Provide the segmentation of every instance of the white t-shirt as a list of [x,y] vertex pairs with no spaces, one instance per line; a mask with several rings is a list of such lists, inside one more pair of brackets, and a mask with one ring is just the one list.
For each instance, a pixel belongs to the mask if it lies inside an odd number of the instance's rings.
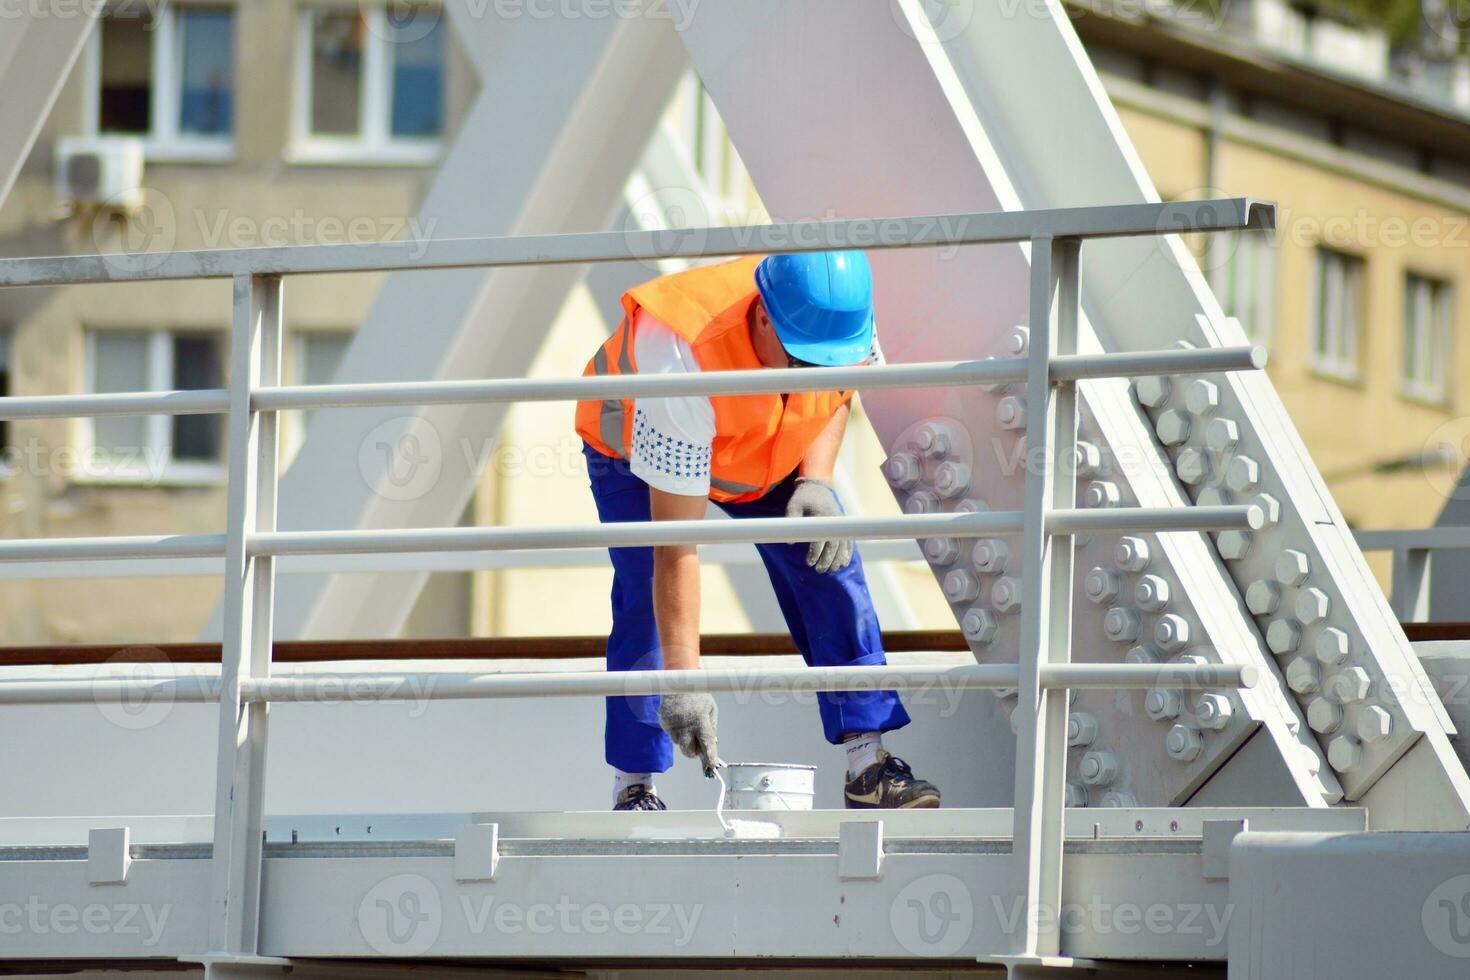
[[[651,486],[668,493],[691,496],[709,495],[712,443],[716,433],[714,408],[708,396],[637,398],[629,458],[631,472]],[[640,307],[633,324],[633,356],[639,374],[697,373],[701,369],[688,342],[667,325]],[[875,332],[869,364],[882,363],[882,355]]]
[[[716,432],[714,408],[707,395],[636,399],[629,463],[632,472],[649,485],[669,493],[692,496],[707,496],[710,488],[710,466],[713,440]],[[700,369],[689,342],[644,309],[638,309],[633,326],[633,356],[639,375],[697,373]]]

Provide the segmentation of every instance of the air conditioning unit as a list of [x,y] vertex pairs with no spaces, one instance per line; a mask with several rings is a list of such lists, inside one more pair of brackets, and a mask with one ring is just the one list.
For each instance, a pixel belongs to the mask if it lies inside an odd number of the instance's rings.
[[142,183],[144,162],[143,142],[139,139],[112,137],[59,139],[56,151],[54,182],[57,199],[73,208],[99,208],[129,214],[142,207],[144,200]]

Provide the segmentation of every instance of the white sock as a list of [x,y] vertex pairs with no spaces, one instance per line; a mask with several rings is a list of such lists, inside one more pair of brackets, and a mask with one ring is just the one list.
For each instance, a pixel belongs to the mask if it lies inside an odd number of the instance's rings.
[[615,769],[614,788],[614,803],[618,802],[619,797],[627,787],[637,784],[643,784],[648,792],[655,793],[654,780],[654,773],[629,773]]
[[881,733],[869,732],[849,736],[843,743],[847,757],[847,766],[849,778],[855,776],[878,762],[878,753],[882,748]]

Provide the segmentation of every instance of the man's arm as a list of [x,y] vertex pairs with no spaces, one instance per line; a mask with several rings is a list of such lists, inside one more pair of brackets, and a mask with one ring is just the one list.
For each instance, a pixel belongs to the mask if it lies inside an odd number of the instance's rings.
[[830,482],[832,478],[850,413],[850,405],[846,403],[839,407],[823,430],[809,447],[799,468],[801,477],[808,477]]
[[[657,546],[654,550],[654,609],[665,669],[696,669],[699,665],[700,595],[700,570],[696,546],[690,545]],[[707,497],[675,494],[650,487],[651,517],[655,520],[698,520],[703,518],[707,507]]]

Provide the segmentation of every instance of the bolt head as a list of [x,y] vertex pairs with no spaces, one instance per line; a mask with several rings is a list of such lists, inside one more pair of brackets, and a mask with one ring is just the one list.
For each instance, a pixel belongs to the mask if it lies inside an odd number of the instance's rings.
[[1263,517],[1263,527],[1272,527],[1279,523],[1281,515],[1281,504],[1272,494],[1260,493],[1254,499],[1254,504],[1261,510]]
[[1213,730],[1222,730],[1228,727],[1233,715],[1233,706],[1228,696],[1211,691],[1200,695],[1195,706],[1195,714],[1201,727]]
[[1167,580],[1157,575],[1146,575],[1141,577],[1135,588],[1135,598],[1139,606],[1150,611],[1159,611],[1166,607],[1170,599],[1170,587]]
[[1160,414],[1155,426],[1156,433],[1160,442],[1167,446],[1180,445],[1188,440],[1191,430],[1191,421],[1189,415],[1182,411],[1174,409],[1169,409]]
[[1089,600],[1098,604],[1111,601],[1118,594],[1118,576],[1102,567],[1095,567],[1089,571],[1084,580],[1084,592]]
[[1021,589],[1020,582],[1014,578],[1003,576],[996,580],[991,589],[991,601],[993,606],[1001,612],[1009,612],[1019,607],[1021,603]]
[[1098,720],[1093,714],[1086,712],[1075,712],[1069,716],[1068,721],[1067,744],[1071,747],[1078,747],[1090,745],[1096,738],[1098,731]]
[[1144,570],[1149,565],[1150,555],[1150,548],[1148,542],[1141,538],[1130,536],[1121,537],[1115,547],[1114,556],[1115,563],[1124,571],[1137,572]]
[[1327,666],[1336,666],[1346,661],[1349,655],[1349,641],[1345,632],[1334,627],[1328,627],[1319,632],[1314,645],[1314,651],[1318,660]]
[[1210,476],[1210,463],[1209,459],[1204,451],[1195,447],[1190,447],[1181,451],[1175,463],[1176,473],[1182,483],[1193,486],[1203,482]]
[[1007,395],[1001,399],[997,405],[996,414],[998,424],[1004,429],[1010,430],[1023,429],[1026,424],[1026,409],[1024,397],[1013,395]]
[[1144,711],[1153,721],[1162,721],[1176,718],[1182,710],[1182,699],[1178,691],[1170,689],[1154,688],[1146,692],[1144,699]]
[[1295,586],[1300,584],[1309,576],[1311,565],[1308,556],[1303,552],[1292,549],[1285,549],[1277,558],[1274,568],[1277,580],[1283,584]]
[[1146,644],[1141,644],[1130,648],[1125,658],[1127,663],[1152,664],[1161,662],[1163,658],[1159,651],[1153,646]]
[[959,495],[969,488],[971,481],[971,468],[966,464],[953,460],[948,460],[941,464],[936,471],[934,483],[935,490],[939,496],[948,499]]
[[1029,347],[1029,326],[1019,325],[1011,329],[1006,339],[1006,350],[1009,355],[1018,357],[1026,354]]
[[979,595],[980,583],[977,577],[967,569],[960,568],[952,570],[945,575],[943,582],[943,589],[947,598],[953,603],[966,603],[974,601]]
[[970,642],[978,644],[986,644],[992,642],[998,633],[999,623],[995,616],[987,609],[976,607],[967,611],[962,620],[961,627],[965,636]]
[[1296,616],[1304,625],[1313,625],[1325,619],[1330,611],[1330,601],[1326,593],[1316,587],[1304,588],[1298,593],[1295,604]]
[[932,513],[938,510],[938,501],[935,495],[927,491],[916,491],[907,498],[904,509],[907,514],[919,514]]
[[1362,762],[1362,745],[1359,739],[1350,735],[1340,735],[1330,740],[1327,751],[1328,762],[1335,771],[1342,772],[1347,772],[1357,767]]
[[1239,560],[1245,558],[1251,548],[1252,536],[1250,532],[1237,530],[1228,530],[1217,533],[1215,540],[1218,552],[1224,560],[1230,561]]
[[1314,661],[1304,657],[1297,657],[1287,667],[1285,675],[1288,687],[1297,694],[1303,696],[1314,694],[1320,690],[1321,682],[1321,676],[1320,669]]
[[1121,498],[1118,486],[1110,481],[1090,481],[1084,489],[1082,496],[1084,506],[1090,508],[1105,508],[1117,506]]
[[1079,763],[1078,772],[1085,784],[1092,786],[1106,785],[1116,778],[1118,771],[1118,759],[1112,752],[1105,750],[1091,750],[1084,754]]
[[1195,415],[1205,415],[1213,412],[1220,405],[1220,391],[1218,385],[1208,379],[1198,378],[1186,385],[1184,397],[1186,408]]
[[1336,730],[1342,724],[1342,708],[1325,697],[1316,697],[1307,706],[1307,721],[1313,731],[1319,734],[1328,734]]
[[998,573],[1004,571],[1008,562],[1009,554],[1008,545],[1003,540],[992,538],[984,538],[977,541],[972,550],[972,560],[977,570],[987,573]]
[[1163,651],[1170,652],[1181,649],[1190,642],[1190,626],[1187,620],[1176,614],[1166,614],[1159,617],[1154,626],[1154,639],[1157,646]]
[[1132,384],[1134,395],[1141,405],[1150,408],[1158,408],[1164,405],[1170,398],[1173,388],[1172,380],[1166,376],[1146,376],[1134,380]]
[[1134,808],[1138,806],[1137,798],[1130,792],[1118,790],[1111,790],[1104,793],[1101,803],[1102,808]]
[[1079,783],[1069,781],[1066,785],[1065,796],[1065,808],[1085,808],[1088,803],[1087,791],[1085,786]]
[[1174,724],[1165,737],[1165,744],[1168,755],[1177,761],[1184,762],[1192,761],[1199,756],[1203,748],[1203,739],[1200,731],[1192,726],[1183,724]]
[[892,455],[885,461],[884,468],[885,475],[890,485],[898,489],[909,489],[918,484],[922,474],[918,457],[911,453],[904,452]]
[[1239,440],[1239,428],[1234,420],[1226,418],[1212,418],[1205,427],[1205,441],[1208,448],[1216,453],[1223,453],[1233,448]]
[[1294,620],[1284,619],[1276,619],[1269,624],[1266,635],[1267,645],[1273,654],[1281,656],[1291,653],[1299,648],[1301,637],[1301,628]]
[[1280,587],[1277,583],[1261,579],[1253,581],[1248,587],[1245,598],[1246,604],[1251,613],[1258,616],[1270,614],[1278,608],[1280,599]]
[[1074,464],[1075,472],[1079,475],[1086,475],[1094,473],[1101,467],[1102,457],[1099,447],[1093,443],[1080,440],[1075,444],[1074,455]]
[[1371,688],[1371,678],[1363,667],[1351,666],[1338,671],[1331,681],[1331,693],[1341,704],[1355,704],[1365,700]]
[[1218,486],[1209,486],[1200,489],[1196,497],[1196,504],[1200,506],[1220,506],[1229,505],[1231,498],[1229,492]]
[[1136,610],[1124,607],[1115,607],[1108,610],[1104,618],[1103,628],[1106,635],[1109,639],[1120,642],[1128,642],[1137,638],[1141,624],[1141,618]]
[[948,426],[939,422],[926,422],[915,433],[915,443],[922,453],[926,456],[937,458],[948,454],[952,446],[952,437]]
[[1393,733],[1393,718],[1387,710],[1377,704],[1360,708],[1356,726],[1358,736],[1363,742],[1372,743],[1384,741]]
[[1231,458],[1225,467],[1225,482],[1228,488],[1237,493],[1245,493],[1253,490],[1259,481],[1260,473],[1259,463],[1251,457],[1238,455]]
[[923,551],[928,561],[936,565],[951,565],[957,559],[959,552],[959,544],[954,538],[930,538],[923,541]]
[[967,498],[956,503],[954,507],[954,512],[959,513],[971,513],[984,512],[988,511],[988,505],[982,500],[974,498]]

